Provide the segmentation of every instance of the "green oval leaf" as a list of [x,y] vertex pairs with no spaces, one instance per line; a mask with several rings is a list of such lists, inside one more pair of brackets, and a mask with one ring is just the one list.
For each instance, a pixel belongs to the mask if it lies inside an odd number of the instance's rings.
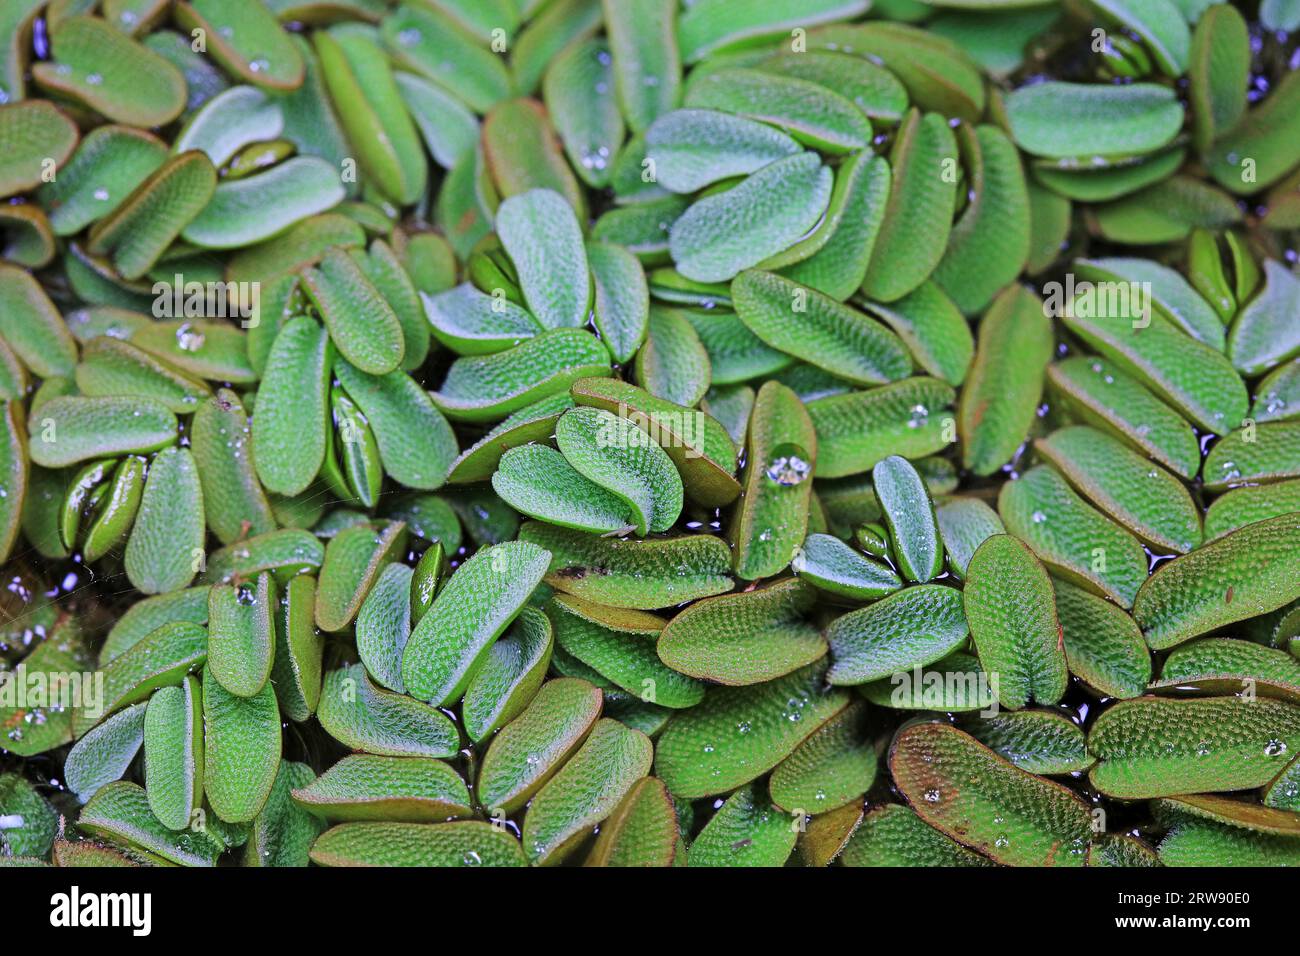
[[1053,81],[1019,88],[1007,97],[1006,111],[1013,138],[1020,147],[1036,155],[1054,158],[1069,158],[1089,156],[1122,156],[1151,152],[1169,143],[1183,125],[1183,111],[1172,89],[1149,83],[1118,85],[1066,83]]
[[198,679],[191,674],[185,678],[180,687],[159,688],[149,700],[143,725],[146,791],[150,807],[158,821],[173,830],[186,830],[202,806],[204,773],[204,722],[201,694]]
[[666,867],[674,865],[677,858],[681,835],[675,807],[662,781],[648,776],[635,783],[620,803],[602,824],[595,843],[583,866],[592,867]]
[[64,781],[70,789],[83,804],[103,787],[125,776],[144,742],[146,709],[148,702],[142,701],[110,716],[79,739],[69,751],[64,764]]
[[32,64],[32,75],[37,84],[55,94],[71,98],[114,122],[145,128],[163,126],[175,119],[186,104],[186,82],[180,71],[157,53],[140,45],[102,19],[88,16],[73,16],[59,22],[51,37],[52,55],[48,61]]
[[961,395],[957,422],[962,444],[963,464],[979,475],[990,475],[1013,457],[1035,419],[1042,392],[1043,375],[1055,352],[1051,326],[1039,297],[1022,286],[1013,286],[999,296],[981,321],[975,357]]
[[496,230],[517,271],[520,287],[531,312],[545,328],[580,327],[586,322],[591,296],[591,281],[581,230],[572,207],[557,193],[548,189],[533,189],[506,199],[497,212]]
[[128,577],[137,589],[147,594],[155,594],[187,587],[199,569],[204,557],[205,530],[204,501],[194,458],[187,448],[168,448],[156,455],[150,465],[135,523],[125,549],[125,566]]
[[787,248],[814,227],[829,204],[833,176],[815,153],[805,152],[774,161],[729,190],[696,201],[670,228],[670,252],[680,274],[700,282],[723,282]]
[[442,705],[460,697],[484,661],[492,645],[518,613],[544,575],[551,553],[521,540],[480,550],[454,573],[436,599],[432,608],[415,626],[403,652],[402,676],[411,696]]
[[557,865],[573,852],[593,826],[609,815],[637,781],[650,773],[654,747],[645,735],[610,718],[597,721],[581,747],[541,789],[531,801],[524,823],[522,838],[525,854],[534,865]]
[[908,580],[923,583],[941,574],[945,558],[933,502],[919,473],[907,460],[898,456],[891,456],[876,464],[872,471],[872,480],[899,567]]
[[554,626],[556,646],[597,672],[601,677],[642,700],[675,709],[691,708],[703,698],[705,688],[701,683],[665,666],[656,653],[656,644],[665,623],[653,615],[632,611],[620,611],[604,608],[567,595],[557,595],[548,605]]
[[558,446],[570,465],[590,481],[617,496],[631,513],[638,535],[668,530],[676,521],[682,509],[682,480],[666,452],[633,422],[597,408],[583,407],[565,411],[556,424],[555,435]]
[[1028,259],[1031,229],[1029,199],[1023,170],[1017,149],[996,126],[958,127],[957,140],[972,188],[969,202],[953,226],[942,258],[936,267],[932,277],[964,313],[974,313],[986,308],[1001,289],[1015,280],[1024,269]]
[[892,568],[885,564],[866,557],[832,534],[814,533],[807,537],[791,562],[791,569],[802,579],[812,584],[820,590],[843,597],[862,601],[880,598],[901,588],[902,581]]
[[807,618],[815,599],[814,593],[796,579],[786,579],[764,588],[705,599],[684,609],[666,625],[658,641],[658,655],[668,666],[681,673],[727,685],[752,685],[779,678],[824,656],[827,644],[817,629]]
[[471,815],[470,797],[465,783],[454,769],[442,761],[421,757],[398,757],[358,754],[345,757],[309,783],[292,791],[293,802],[329,822],[373,820],[413,823],[437,823]]
[[889,761],[896,783],[923,821],[1005,865],[1084,866],[1093,821],[1088,804],[1068,789],[1018,769],[967,734],[950,726],[929,723],[910,726],[895,738]]
[[985,539],[993,535],[1005,533],[1005,527],[995,511],[977,498],[955,497],[939,501],[936,507],[936,518],[950,569],[958,578],[965,579],[971,557]]
[[941,585],[906,588],[866,607],[838,617],[825,629],[833,663],[827,675],[828,682],[837,685],[862,684],[937,662],[964,646],[969,633],[961,592]]
[[1109,601],[1065,582],[1054,580],[1053,584],[1066,658],[1071,672],[1104,695],[1126,699],[1142,694],[1152,675],[1151,655],[1133,618]]
[[1053,591],[1044,567],[1025,544],[1008,534],[989,537],[971,558],[963,600],[965,612],[980,662],[986,671],[997,676],[996,693],[1003,706],[1017,710],[1032,701],[1054,705],[1066,691],[1068,673]]
[[891,186],[880,230],[862,286],[863,293],[870,299],[887,302],[898,299],[920,286],[939,264],[949,239],[956,195],[956,184],[941,176],[936,180],[935,170],[958,160],[957,143],[944,118],[936,113],[922,114],[915,109],[910,112],[900,128],[890,153]]
[[202,694],[204,723],[204,791],[216,815],[230,824],[252,821],[265,805],[278,771],[281,755],[280,717],[273,687],[268,683],[254,696],[245,698],[232,695],[222,687],[210,670],[204,669]]
[[330,209],[343,200],[345,193],[337,170],[329,163],[317,157],[304,156],[291,158],[258,175],[232,180],[228,179],[218,186],[208,204],[181,232],[184,240],[206,249],[226,249],[243,247],[273,237],[296,222]]
[[1300,280],[1274,259],[1264,261],[1264,283],[1258,294],[1242,310],[1232,326],[1228,340],[1228,354],[1235,367],[1245,375],[1257,375],[1300,352],[1300,337],[1287,319],[1300,307]]
[[452,823],[426,824],[363,822],[341,824],[325,832],[312,845],[310,856],[312,861],[322,866],[501,867],[527,866],[520,844],[508,830],[477,821],[457,821]]
[[1100,309],[1085,307],[1083,301],[1077,299],[1063,314],[1064,324],[1087,344],[1146,385],[1194,423],[1213,433],[1219,433],[1244,418],[1248,405],[1245,386],[1224,355],[1209,346],[1194,340],[1162,318],[1139,314],[1140,305],[1131,302],[1126,310],[1122,300],[1114,310],[1109,306]]
[[333,737],[351,749],[387,756],[417,756],[443,758],[454,757],[460,747],[459,734],[454,724],[439,710],[413,698],[381,690],[368,677],[360,664],[327,673],[322,686],[318,715],[322,727]]
[[999,493],[998,510],[1008,530],[1027,543],[1038,557],[1065,579],[1111,599],[1124,608],[1131,607],[1138,589],[1147,578],[1147,557],[1137,539],[1078,497],[1060,475],[1048,465],[1033,467],[1017,480],[1004,485]]
[[1185,479],[1193,478],[1200,469],[1200,453],[1196,435],[1189,424],[1136,380],[1105,359],[1075,356],[1051,365],[1047,371],[1048,382],[1069,409],[1088,424],[1105,430],[1131,445]]
[[769,125],[726,112],[710,109],[680,109],[660,117],[646,132],[646,158],[651,162],[656,182],[674,193],[688,194],[731,177],[751,174],[778,159],[801,152],[801,147],[790,137]]
[[171,444],[176,440],[176,420],[174,414],[156,401],[143,398],[59,396],[41,406],[30,445],[32,460],[45,467],[62,467],[92,458],[151,452]]
[[432,396],[439,409],[452,420],[478,422],[498,419],[537,401],[567,390],[577,379],[610,374],[609,354],[596,338],[581,329],[552,329],[505,351],[486,356],[460,358],[453,363],[440,390]]
[[1104,433],[1085,426],[1070,426],[1056,431],[1046,438],[1035,441],[1036,451],[1060,471],[1067,480],[1114,519],[1144,540],[1167,551],[1186,553],[1199,545],[1201,540],[1200,517],[1190,495],[1180,481]]
[[834,810],[862,796],[875,780],[877,766],[875,750],[868,736],[867,704],[856,702],[828,721],[774,769],[768,786],[774,805],[792,815],[819,814]]
[[994,865],[991,861],[958,843],[922,820],[909,808],[896,804],[888,804],[869,811],[843,851],[841,859],[843,865],[852,867],[897,866],[917,866],[974,867]]
[[314,625],[314,606],[317,580],[313,577],[301,574],[292,578],[285,586],[275,624],[276,646],[271,676],[282,713],[291,720],[306,721],[316,710],[321,692],[321,678],[324,641]]
[[258,535],[275,530],[276,523],[266,496],[259,481],[253,457],[252,435],[247,416],[235,392],[223,388],[216,395],[200,403],[191,424],[190,439],[203,493],[207,525],[222,543],[227,545],[250,535]]
[[404,342],[401,326],[387,302],[350,256],[338,249],[330,249],[316,267],[307,269],[302,274],[303,290],[315,306],[341,355],[363,371],[380,376],[399,367],[404,357]]
[[536,696],[545,679],[553,648],[552,626],[546,616],[532,607],[526,606],[507,634],[493,644],[487,658],[467,687],[462,704],[462,717],[467,735],[477,743],[485,740],[520,714]]
[[149,271],[188,224],[196,218],[212,199],[216,186],[216,170],[205,154],[190,150],[171,158],[152,173],[110,214],[92,225],[86,249],[92,255],[109,257],[123,280],[138,280]]
[[786,814],[774,806],[768,797],[751,785],[739,789],[726,800],[692,842],[687,865],[694,867],[781,867],[793,851],[797,838],[797,828]]
[[634,368],[636,381],[642,388],[661,399],[689,407],[696,405],[707,390],[712,375],[709,356],[694,327],[679,310],[652,307],[649,312],[646,340],[636,355]]
[[674,795],[686,799],[727,792],[758,777],[790,755],[796,747],[849,704],[846,692],[826,689],[823,682],[826,665],[813,664],[770,682],[743,687],[723,687],[710,690],[701,704],[675,717],[658,739],[655,770]]
[[1264,785],[1281,771],[1290,752],[1300,743],[1300,708],[1265,698],[1219,697],[1181,700],[1144,697],[1119,703],[1102,714],[1089,731],[1088,745],[1097,762],[1088,775],[1094,787],[1112,797],[1131,799],[1250,789]]
[[708,109],[737,114],[780,128],[805,145],[829,154],[847,153],[868,146],[872,135],[871,124],[865,113],[838,92],[814,82],[796,77],[743,68],[724,68],[693,80],[685,94],[684,105],[689,108]]
[[817,292],[774,274],[750,270],[742,273],[731,283],[736,312],[749,329],[767,344],[811,363],[856,384],[877,385],[904,378],[911,370],[911,362],[902,343],[897,337],[864,314]]
[[912,459],[932,454],[944,448],[950,441],[945,435],[952,421],[951,412],[942,414],[955,400],[954,390],[948,384],[932,378],[915,377],[867,391],[836,394],[808,401],[807,408],[818,437],[818,478],[831,478],[861,474],[892,454]]
[[651,610],[730,590],[730,551],[722,540],[706,535],[692,535],[644,540],[622,540],[599,537],[531,521],[520,528],[519,540],[539,546],[552,554],[545,580],[554,588],[606,606]]
[[1144,582],[1133,604],[1133,613],[1150,647],[1157,649],[1167,648],[1201,634],[1278,609],[1300,597],[1300,576],[1296,572],[1297,553],[1293,543],[1300,517],[1293,513],[1251,524],[1162,566]]
[[255,584],[219,585],[210,589],[208,622],[209,630],[208,668],[214,677],[229,693],[242,697],[253,697],[264,687],[270,676],[275,646],[274,616],[276,596],[271,576],[264,571],[258,576]]
[[144,855],[151,860],[160,860],[183,866],[214,866],[225,847],[215,836],[208,832],[194,834],[187,830],[175,831],[162,824],[152,813],[144,788],[126,781],[117,781],[102,788],[83,809],[77,821],[78,827]]
[[522,714],[503,728],[489,746],[483,759],[475,789],[480,804],[493,812],[511,813],[523,806],[578,748],[590,732],[601,712],[602,695],[600,690],[583,680],[563,677],[546,682]]
[[1086,739],[1083,730],[1067,717],[1053,711],[1029,710],[971,718],[962,724],[962,729],[1016,767],[1029,773],[1043,775],[1060,775],[1085,770],[1095,761],[1087,752]]
[[[312,36],[325,85],[335,106],[348,142],[357,152],[357,159],[364,170],[372,175],[384,193],[404,204],[414,203],[424,191],[427,183],[427,166],[417,130],[404,105],[385,51],[367,35],[355,32],[318,30]],[[407,6],[384,22],[386,31],[402,18],[421,15]]]

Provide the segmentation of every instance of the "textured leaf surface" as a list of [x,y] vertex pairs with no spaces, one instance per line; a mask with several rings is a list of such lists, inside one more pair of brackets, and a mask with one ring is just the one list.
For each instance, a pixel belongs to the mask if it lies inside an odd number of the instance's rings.
[[415,625],[402,656],[402,677],[411,695],[440,705],[460,697],[495,641],[514,618],[545,573],[552,554],[540,546],[521,541],[485,548],[457,569],[438,596],[429,612]]
[[815,533],[807,537],[791,562],[791,568],[799,577],[823,591],[856,600],[869,600],[883,597],[903,586],[901,579],[888,565],[864,556],[831,534]]
[[333,737],[352,749],[386,756],[422,756],[444,758],[453,756],[459,749],[459,735],[454,724],[438,710],[412,698],[382,690],[369,681],[361,664],[326,674],[322,688],[318,714],[322,727]]
[[539,400],[564,392],[575,382],[586,377],[609,375],[609,352],[597,339],[581,329],[554,329],[494,355],[462,358],[453,363],[440,390],[432,395],[436,405],[448,417],[457,421],[491,421],[502,418]]
[[811,487],[808,477],[815,469],[818,439],[805,407],[792,390],[773,381],[760,388],[750,419],[746,449],[749,461],[744,478],[744,488],[731,532],[735,547],[735,566],[738,577],[748,580],[774,576],[789,564],[806,535]]
[[1141,538],[1167,551],[1184,553],[1199,545],[1201,537],[1200,518],[1192,499],[1181,482],[1104,433],[1084,426],[1062,428],[1035,443],[1036,450],[1057,468],[1068,481],[1117,521]]
[[534,865],[554,865],[563,861],[592,826],[609,815],[637,781],[649,773],[653,756],[653,745],[645,735],[612,719],[603,719],[596,722],[587,738],[575,754],[542,788],[531,801],[524,823],[522,838],[525,853]]
[[646,156],[654,163],[657,180],[664,188],[676,193],[689,194],[730,177],[750,174],[778,159],[798,153],[802,149],[792,138],[772,126],[726,112],[710,109],[680,109],[662,116],[646,132]]
[[786,814],[772,804],[769,798],[756,787],[746,786],[733,793],[718,810],[692,843],[688,857],[688,865],[694,867],[781,867],[793,851],[797,836],[797,829]]
[[1263,785],[1280,772],[1300,733],[1300,708],[1265,698],[1218,697],[1180,700],[1144,697],[1118,704],[1100,716],[1089,732],[1088,748],[1098,761],[1089,774],[1093,785],[1105,794],[1130,799],[1249,789]]
[[273,688],[268,682],[255,696],[243,698],[230,694],[215,679],[210,670],[205,668],[203,682],[204,756],[204,790],[215,812],[225,822],[236,823],[252,821],[265,805],[278,771],[281,755],[280,717]]
[[204,764],[204,723],[198,678],[191,675],[178,687],[161,688],[149,699],[144,724],[146,793],[151,809],[160,822],[174,830],[183,830],[190,826],[195,812],[200,809],[203,796]]
[[345,823],[328,830],[311,847],[311,860],[321,866],[424,867],[522,867],[527,863],[517,840],[507,831],[479,821],[456,821],[440,824],[380,823],[374,822]]
[[831,395],[809,401],[807,407],[818,437],[818,478],[830,478],[861,474],[892,454],[914,459],[938,452],[950,442],[945,433],[954,416],[946,410],[955,400],[954,390],[945,383],[933,378],[915,377],[867,391]]
[[590,732],[601,712],[602,692],[588,682],[574,678],[559,678],[546,683],[523,713],[503,729],[492,742],[483,759],[475,789],[480,803],[490,809],[511,812],[524,805],[577,749]]
[[158,454],[150,466],[136,520],[125,550],[125,565],[128,577],[138,590],[148,594],[157,594],[189,586],[201,563],[205,538],[204,500],[195,462],[189,450],[184,448],[168,448]]
[[743,68],[724,68],[693,79],[684,97],[687,108],[712,109],[737,114],[765,122],[785,131],[801,143],[826,153],[837,154],[864,148],[869,144],[872,132],[870,122],[865,113],[836,91],[814,82],[796,77]]
[[877,764],[874,748],[868,736],[867,705],[858,701],[825,724],[775,769],[769,782],[769,790],[774,804],[794,815],[800,812],[815,815],[834,810],[862,796],[870,787],[875,779]]
[[828,205],[832,187],[832,175],[815,153],[804,152],[771,163],[730,190],[698,200],[670,228],[670,251],[680,273],[687,278],[702,282],[726,281],[789,246],[814,227]]
[[844,850],[842,861],[845,866],[858,867],[907,866],[976,867],[994,865],[988,859],[963,846],[924,821],[912,809],[896,804],[887,804],[870,811]]
[[552,554],[545,579],[550,586],[593,602],[615,607],[652,610],[723,592],[731,588],[731,555],[724,541],[708,535],[688,535],[639,541],[602,538],[532,521],[520,527],[520,541],[538,546]]
[[998,500],[999,513],[1009,532],[1027,543],[1038,558],[1051,567],[1054,572],[1072,582],[1104,596],[1125,608],[1131,607],[1139,587],[1147,580],[1146,556],[1138,540],[1077,496],[1062,477],[1049,466],[1041,465],[1030,469],[1019,479],[1004,485]]
[[468,789],[454,769],[441,761],[420,757],[398,757],[358,754],[344,758],[306,785],[292,790],[292,799],[301,807],[330,822],[369,820],[417,823],[434,823],[469,815],[471,811]]
[[1182,111],[1171,90],[1154,84],[1138,83],[1122,86],[1049,82],[1021,88],[1007,98],[1007,113],[1014,139],[1024,149],[1037,155],[1055,158],[1068,158],[1089,155],[1122,155],[1148,152],[1166,145],[1179,130],[1183,119]]
[[676,859],[678,844],[681,838],[676,811],[663,782],[649,776],[637,782],[614,811],[602,825],[595,844],[584,866],[630,867],[672,866]]
[[1001,863],[1024,865],[1083,866],[1091,833],[1091,815],[1088,805],[1070,790],[1020,770],[960,730],[941,724],[916,724],[897,735],[889,759],[896,783],[923,820]]
[[757,684],[787,674],[824,656],[826,642],[806,617],[814,602],[813,592],[796,580],[784,580],[762,589],[704,599],[681,611],[664,629],[657,645],[660,658],[675,670],[700,678],[733,685]]
[[31,437],[30,452],[34,463],[51,468],[61,467],[93,458],[109,457],[125,453],[147,453],[166,447],[176,440],[176,417],[165,406],[153,400],[140,398],[59,396],[41,405],[37,433]]
[[1149,391],[1145,386],[1112,363],[1102,359],[1075,356],[1049,366],[1047,377],[1053,391],[1063,396],[1070,409],[1090,424],[1113,434],[1180,476],[1189,479],[1199,471],[1200,455],[1196,434],[1185,419]]
[[1042,393],[1043,375],[1053,355],[1052,328],[1036,295],[1023,288],[1013,287],[999,296],[980,323],[976,354],[961,395],[957,419],[964,465],[980,475],[989,475],[1012,458],[1033,422]]
[[1133,604],[1134,615],[1149,645],[1156,649],[1167,648],[1198,635],[1274,610],[1300,597],[1300,576],[1296,570],[1297,552],[1293,544],[1300,525],[1300,517],[1292,513],[1249,525],[1163,566],[1142,585]]
[[1152,675],[1151,657],[1140,630],[1129,615],[1109,601],[1064,581],[1053,581],[1058,613],[1062,629],[1064,649],[1070,671],[1091,686],[1110,696],[1125,699],[1141,695]]
[[592,669],[604,679],[628,693],[664,707],[684,709],[699,703],[704,694],[704,684],[664,665],[656,653],[656,642],[664,625],[662,620],[654,616],[633,611],[620,611],[591,604],[568,595],[557,595],[548,606],[551,620],[554,624],[556,646]]
[[209,590],[209,646],[208,667],[214,677],[229,692],[241,697],[253,697],[264,687],[270,676],[275,646],[274,616],[276,597],[270,574],[263,572],[255,581],[236,585],[219,585]]
[[675,523],[682,507],[682,480],[667,453],[644,431],[630,420],[596,408],[582,407],[566,411],[556,424],[555,437],[559,449],[569,463],[588,480],[617,496],[631,513],[638,534],[665,531]]
[[840,685],[862,684],[939,661],[965,645],[969,632],[961,592],[938,584],[907,588],[868,606],[837,617],[825,630],[833,663],[826,677],[830,683]]
[[1068,675],[1053,590],[1045,569],[1026,545],[1010,535],[996,535],[987,539],[976,551],[969,564],[963,602],[980,663],[988,673],[997,675],[996,693],[1003,706],[1016,710],[1033,700],[1043,704],[1055,704],[1065,692]]
[[815,291],[771,273],[746,270],[732,282],[732,294],[736,311],[745,325],[767,344],[818,366],[840,377],[861,385],[879,385],[905,377],[911,370],[911,362],[901,341],[889,331],[862,313]]
[[325,329],[308,317],[302,316],[289,320],[276,337],[257,396],[258,413],[254,416],[252,428],[252,447],[258,475],[268,490],[286,495],[298,494],[306,489],[319,471],[325,455],[329,423],[326,406],[333,354],[331,341]]
[[533,315],[547,328],[576,327],[585,324],[590,301],[591,281],[581,230],[572,208],[559,193],[539,188],[506,199],[498,210],[496,226],[503,245],[515,265],[524,297]]
[[150,810],[144,788],[126,781],[117,781],[101,789],[82,811],[77,825],[95,835],[144,853],[151,857],[184,866],[214,866],[225,846],[209,833],[192,835],[185,831],[173,831],[160,823]]
[[676,797],[691,798],[726,792],[763,774],[792,753],[797,746],[849,703],[845,691],[824,689],[825,666],[814,664],[772,681],[746,687],[723,687],[710,690],[701,704],[674,719],[660,736],[656,749],[656,772]]
[[741,491],[735,476],[736,449],[728,434],[719,422],[710,416],[657,397],[635,386],[612,379],[589,378],[573,383],[572,392],[574,402],[628,415],[663,446],[683,477],[685,493],[704,507],[720,507],[733,501]]

